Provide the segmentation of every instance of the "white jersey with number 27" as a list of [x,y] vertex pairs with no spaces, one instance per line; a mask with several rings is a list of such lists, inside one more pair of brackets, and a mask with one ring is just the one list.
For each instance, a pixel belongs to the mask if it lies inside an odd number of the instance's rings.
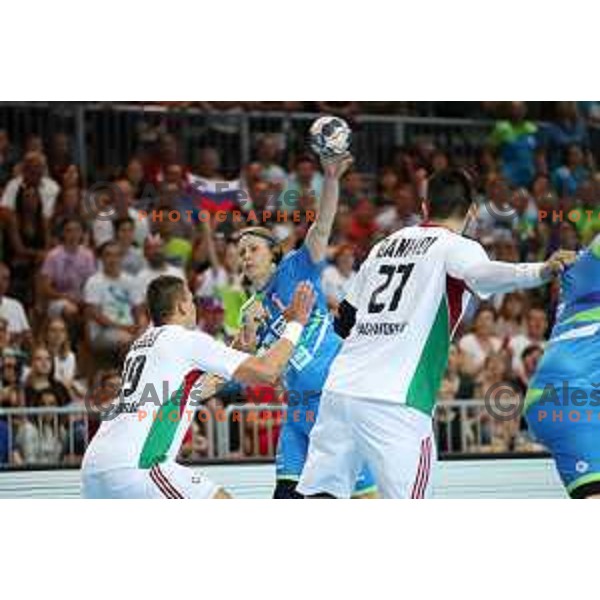
[[440,226],[422,225],[399,230],[374,246],[361,268],[345,300],[356,309],[356,323],[330,368],[325,390],[358,398],[387,401],[408,405],[428,414],[432,414],[438,389],[446,367],[451,335],[461,316],[466,288],[463,276],[471,266],[490,261],[481,245]]

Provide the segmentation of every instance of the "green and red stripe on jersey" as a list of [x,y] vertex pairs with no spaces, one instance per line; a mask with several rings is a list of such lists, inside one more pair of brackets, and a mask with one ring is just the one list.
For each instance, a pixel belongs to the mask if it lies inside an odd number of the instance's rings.
[[[157,414],[153,417],[154,421],[143,446],[138,463],[139,468],[149,469],[165,460],[170,452],[177,431],[183,417],[183,413],[193,386],[204,372],[197,369],[187,373],[182,384],[166,403],[162,405]],[[174,412],[178,418],[173,418]]]
[[[411,381],[407,394],[407,405],[431,416],[434,410],[440,385],[447,366],[451,337],[462,315],[464,294],[468,289],[464,281],[446,275],[446,290],[439,307],[432,327],[426,341],[416,370]],[[444,227],[431,222],[421,223],[421,227]]]

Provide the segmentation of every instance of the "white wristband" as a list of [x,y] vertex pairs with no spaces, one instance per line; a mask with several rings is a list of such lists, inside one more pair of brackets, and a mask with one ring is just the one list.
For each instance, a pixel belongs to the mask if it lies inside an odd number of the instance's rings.
[[291,321],[286,324],[285,328],[281,337],[282,339],[286,339],[291,342],[294,346],[298,343],[302,335],[304,326],[300,323],[295,321]]

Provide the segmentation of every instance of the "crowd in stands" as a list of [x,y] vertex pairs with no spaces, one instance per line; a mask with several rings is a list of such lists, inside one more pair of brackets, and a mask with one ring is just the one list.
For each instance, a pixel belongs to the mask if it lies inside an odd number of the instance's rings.
[[[243,226],[261,224],[272,228],[285,253],[300,245],[318,207],[322,180],[319,164],[309,152],[286,152],[285,137],[266,130],[257,138],[250,162],[241,166],[236,178],[223,188],[219,147],[199,147],[189,163],[176,136],[166,132],[142,154],[134,154],[101,183],[80,170],[70,136],[58,130],[47,140],[33,131],[21,139],[12,139],[0,121],[0,406],[4,408],[82,406],[91,389],[118,388],[118,371],[129,345],[148,325],[144,302],[147,285],[160,274],[173,274],[187,281],[197,300],[199,328],[228,343],[237,332],[239,309],[250,295],[239,269],[235,234]],[[493,259],[513,261],[541,261],[557,248],[578,249],[600,232],[600,178],[589,138],[600,112],[596,102],[536,103],[545,123],[530,118],[526,102],[504,103],[474,103],[473,113],[495,120],[475,159],[467,164],[449,148],[425,143],[395,148],[391,159],[368,173],[356,168],[345,175],[322,286],[333,314],[371,246],[389,232],[421,222],[420,192],[427,177],[451,164],[469,169],[481,208],[469,234],[481,241]],[[523,394],[545,347],[558,295],[557,284],[540,290],[496,296],[488,303],[473,302],[452,346],[448,369],[441,388],[437,439],[441,451],[524,451],[540,449],[519,420],[499,423],[467,404],[498,382],[508,382],[516,395]],[[0,464],[76,462],[97,425],[76,416],[46,414],[0,418]],[[275,446],[282,413],[256,408],[255,418],[230,428],[230,456],[268,456]],[[249,110],[314,110],[354,117],[378,103],[335,102],[301,103],[257,103]],[[226,390],[207,404],[213,412],[246,396],[263,405],[281,402],[280,390]],[[215,451],[206,421],[196,419],[183,453],[190,460],[202,459]],[[410,103],[383,103],[378,112],[410,114]],[[202,110],[237,108],[241,103],[192,103]]]

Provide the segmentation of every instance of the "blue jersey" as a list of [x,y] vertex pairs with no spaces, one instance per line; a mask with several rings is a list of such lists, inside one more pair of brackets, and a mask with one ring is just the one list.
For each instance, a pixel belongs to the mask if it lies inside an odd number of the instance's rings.
[[266,286],[257,295],[266,313],[266,317],[258,328],[258,340],[261,348],[271,346],[282,334],[286,323],[280,307],[289,305],[298,284],[304,281],[311,281],[317,298],[309,320],[305,327],[300,341],[284,373],[284,383],[290,395],[291,404],[293,394],[300,394],[304,397],[317,396],[323,387],[331,362],[340,348],[342,340],[334,331],[332,319],[327,307],[326,299],[321,286],[321,274],[326,261],[314,263],[306,244],[299,249],[291,252],[284,257]]
[[576,262],[567,269],[562,278],[561,299],[550,340],[528,390],[526,400],[526,416],[530,428],[538,440],[545,445],[554,457],[559,473],[569,494],[576,499],[600,492],[600,235],[590,247],[581,252]]
[[[258,328],[258,343],[261,348],[267,348],[279,339],[285,327],[285,320],[280,308],[289,306],[298,283],[311,281],[316,295],[315,304],[298,345],[284,373],[284,382],[288,395],[288,405],[293,415],[296,411],[301,418],[286,421],[281,431],[278,443],[276,462],[277,479],[295,481],[300,477],[307,455],[310,432],[318,415],[320,395],[331,364],[342,344],[342,340],[334,331],[333,323],[321,285],[321,274],[326,261],[314,262],[307,247],[303,244],[301,248],[286,255],[265,287],[246,303],[245,309],[258,300],[263,307],[263,318]],[[357,479],[355,493],[359,495],[373,491],[375,487],[374,478],[367,468],[363,467]]]
[[589,388],[591,382],[600,382],[600,305],[600,237],[591,246],[581,251],[575,263],[566,269],[562,277],[560,302],[557,310],[556,319],[546,351],[528,393],[527,403],[528,405],[540,398],[545,386],[549,384],[559,386],[566,380],[572,388]]

